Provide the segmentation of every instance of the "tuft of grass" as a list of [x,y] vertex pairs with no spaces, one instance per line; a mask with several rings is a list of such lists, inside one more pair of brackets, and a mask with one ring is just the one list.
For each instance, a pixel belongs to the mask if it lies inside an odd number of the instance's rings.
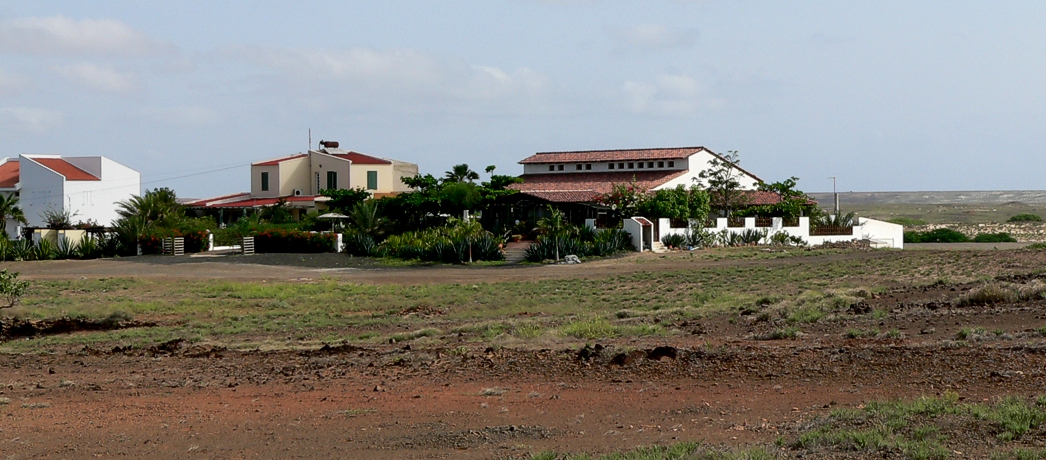
[[595,339],[613,337],[617,337],[619,333],[618,328],[605,319],[601,318],[589,318],[591,319],[577,320],[569,323],[561,327],[560,330],[564,335],[580,339]]
[[852,339],[868,338],[872,338],[876,337],[880,334],[879,330],[875,329],[861,330],[863,329],[848,329],[845,334],[845,337]]
[[523,323],[516,326],[513,330],[512,335],[521,339],[533,339],[539,337],[543,333],[543,329],[539,326],[533,323]]
[[818,307],[814,305],[807,305],[794,310],[788,313],[786,320],[790,323],[814,323],[822,319],[826,314]]
[[489,397],[494,396],[503,396],[507,390],[495,387],[490,388],[483,388],[479,393],[480,396],[485,396]]
[[[553,451],[546,451],[530,455],[530,460],[639,460],[681,460],[690,458],[699,447],[700,443],[684,442],[667,446],[660,446],[638,447],[629,451],[610,454],[594,457],[584,454],[564,454]],[[762,460],[762,458],[752,458],[752,460]],[[717,459],[720,457],[712,457]]]
[[[1017,440],[1046,423],[1046,412],[1038,403],[1038,398],[1033,401],[1017,397],[1008,397],[994,404],[960,404],[957,393],[947,392],[941,397],[923,397],[908,401],[891,400],[870,402],[860,409],[839,409],[814,424],[788,444],[795,449],[829,448],[845,452],[859,452],[866,456],[899,453],[905,458],[915,460],[949,458],[950,450],[945,447],[941,424],[966,423],[984,423],[986,431],[993,431],[1002,442]],[[947,422],[941,419],[948,415]]]
[[794,339],[800,336],[801,330],[796,327],[789,327],[785,328],[780,328],[761,334],[755,336],[755,340],[775,340]]
[[427,328],[411,332],[394,334],[388,339],[396,342],[400,342],[413,340],[424,337],[431,337],[440,335],[442,333],[439,329],[431,328]]

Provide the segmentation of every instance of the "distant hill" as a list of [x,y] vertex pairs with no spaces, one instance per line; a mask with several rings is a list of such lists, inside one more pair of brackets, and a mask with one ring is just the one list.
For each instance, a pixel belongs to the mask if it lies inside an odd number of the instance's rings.
[[[1046,204],[1046,191],[919,191],[915,192],[840,192],[840,205],[899,204],[1000,204],[1013,203],[1036,204]],[[832,193],[809,193],[811,197],[820,203],[822,207],[830,207],[832,202]]]

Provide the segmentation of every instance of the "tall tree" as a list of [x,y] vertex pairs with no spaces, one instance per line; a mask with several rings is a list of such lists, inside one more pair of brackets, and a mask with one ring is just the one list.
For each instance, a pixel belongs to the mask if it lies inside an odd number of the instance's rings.
[[467,182],[472,183],[481,177],[476,172],[470,169],[468,165],[463,163],[453,166],[451,170],[446,172],[444,182]]
[[748,197],[739,180],[744,175],[738,166],[740,161],[738,151],[729,151],[720,158],[716,157],[709,162],[710,167],[699,173],[699,177],[694,180],[706,188],[710,197],[711,207],[723,210],[728,218],[734,209],[744,206],[748,202]]
[[27,224],[27,220],[22,209],[19,207],[19,198],[12,195],[8,196],[0,194],[0,232],[4,233],[1,237],[6,238],[6,228],[8,219],[12,219],[20,223]]

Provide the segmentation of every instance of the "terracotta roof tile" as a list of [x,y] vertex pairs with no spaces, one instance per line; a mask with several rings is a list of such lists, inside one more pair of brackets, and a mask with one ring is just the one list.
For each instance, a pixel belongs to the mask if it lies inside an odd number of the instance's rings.
[[350,160],[354,164],[391,164],[391,161],[356,152],[350,151],[349,152],[340,154],[332,154],[332,156]]
[[252,163],[252,166],[274,166],[279,164],[283,162],[301,158],[309,156],[306,154],[297,154],[291,156],[270,160],[254,163]]
[[703,147],[684,147],[678,148],[623,149],[615,150],[566,151],[560,152],[539,152],[519,162],[521,164],[534,164],[557,163],[617,161],[671,159],[684,159],[702,150],[709,151]]
[[521,194],[532,196],[548,202],[567,203],[589,203],[597,201],[602,195],[592,191],[522,191]]
[[10,160],[0,165],[0,188],[14,188],[19,181],[20,164],[18,160]]
[[511,184],[510,188],[524,192],[588,192],[601,195],[609,192],[614,184],[626,184],[631,183],[634,177],[638,186],[648,189],[652,189],[686,173],[686,171],[674,170],[676,171],[653,171],[601,173],[575,173],[533,174],[523,175],[524,182],[520,184]]
[[59,158],[45,158],[33,157],[30,159],[63,176],[69,181],[99,181],[101,179],[77,167],[63,159]]

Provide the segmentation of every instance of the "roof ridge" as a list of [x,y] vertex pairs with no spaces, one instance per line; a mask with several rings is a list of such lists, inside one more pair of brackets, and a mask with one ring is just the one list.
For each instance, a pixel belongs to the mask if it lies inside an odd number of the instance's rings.
[[640,151],[663,150],[679,150],[700,149],[709,150],[703,146],[689,146],[687,147],[665,147],[643,148],[619,149],[606,149],[584,150],[562,151],[553,151],[535,152],[535,155],[550,154],[579,153],[611,152],[625,152]]

